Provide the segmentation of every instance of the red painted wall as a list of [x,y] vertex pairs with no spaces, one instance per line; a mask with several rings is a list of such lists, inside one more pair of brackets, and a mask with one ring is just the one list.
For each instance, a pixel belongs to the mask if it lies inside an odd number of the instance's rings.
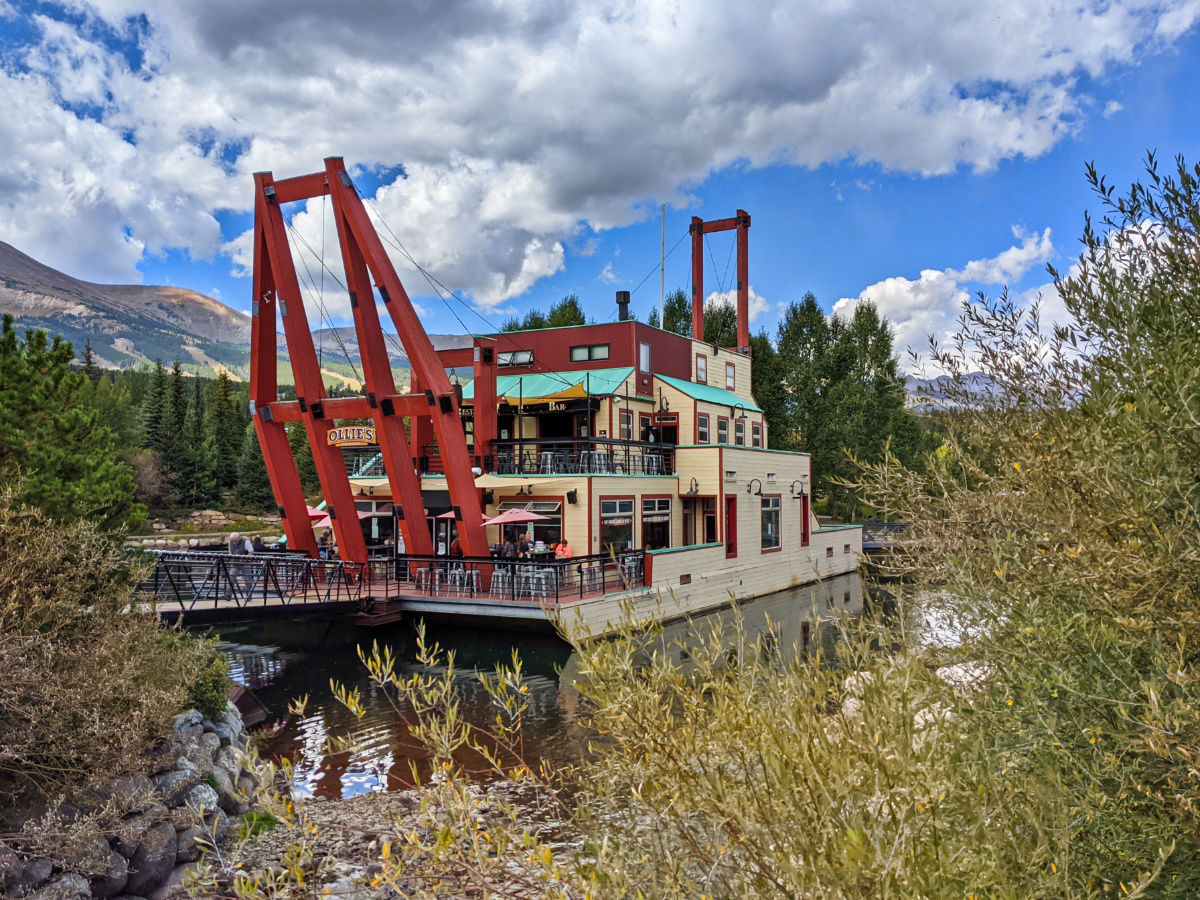
[[[568,328],[493,334],[497,353],[515,350],[534,350],[533,366],[506,366],[497,368],[497,375],[520,375],[553,371],[581,371],[590,369],[637,366],[639,342],[651,343],[652,372],[691,381],[691,343],[689,339],[635,321],[598,324]],[[570,361],[570,347],[605,343],[611,347],[609,360],[576,362]]]

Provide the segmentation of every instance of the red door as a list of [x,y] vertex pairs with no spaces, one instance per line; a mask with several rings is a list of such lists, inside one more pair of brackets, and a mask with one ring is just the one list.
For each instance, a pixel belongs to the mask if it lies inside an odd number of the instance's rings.
[[810,499],[808,494],[802,495],[801,512],[801,546],[805,547],[809,546],[810,540]]
[[725,501],[726,505],[725,518],[726,550],[727,559],[737,557],[737,495],[726,495]]

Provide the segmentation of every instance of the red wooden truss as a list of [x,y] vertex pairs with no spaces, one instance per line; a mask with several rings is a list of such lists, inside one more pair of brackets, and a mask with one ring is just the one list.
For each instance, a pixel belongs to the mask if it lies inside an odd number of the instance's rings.
[[[456,394],[340,158],[326,158],[324,172],[276,181],[270,173],[255,173],[252,351],[250,384],[252,416],[290,547],[316,555],[317,549],[298,473],[285,430],[286,422],[303,422],[342,559],[366,562],[367,552],[341,450],[326,439],[339,418],[372,418],[407,550],[418,555],[433,552],[426,524],[420,482],[403,417],[409,417],[412,435],[432,430],[438,445],[465,555],[487,556],[488,546]],[[331,198],[363,367],[366,396],[327,399],[288,239],[281,204],[324,195]],[[375,290],[392,319],[422,393],[397,394],[376,304]],[[280,315],[296,384],[297,401],[279,401],[277,389],[277,308]]]
[[693,216],[689,230],[692,237],[692,337],[697,340],[704,340],[704,234],[736,229],[737,277],[737,296],[736,305],[737,327],[737,350],[748,355],[750,351],[748,305],[749,288],[748,273],[748,231],[752,219],[745,210],[738,209],[735,217],[717,220],[707,221]]

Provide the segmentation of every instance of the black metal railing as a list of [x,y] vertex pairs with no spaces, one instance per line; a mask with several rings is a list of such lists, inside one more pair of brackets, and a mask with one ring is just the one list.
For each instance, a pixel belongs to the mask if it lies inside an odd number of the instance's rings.
[[628,474],[675,475],[675,445],[669,444],[607,438],[541,438],[497,440],[491,442],[497,474]]
[[862,524],[862,539],[864,549],[877,549],[889,546],[906,532],[908,528],[908,523],[900,523],[869,521]]
[[314,604],[352,602],[360,599],[364,582],[369,576],[368,568],[360,564],[272,554],[235,555],[207,552],[160,552],[157,556],[153,570],[136,588],[137,594],[154,596],[160,601],[177,604],[183,609]]
[[204,552],[158,552],[153,571],[136,588],[137,593],[184,610],[365,602],[403,596],[498,600],[537,603],[560,603],[644,586],[644,551],[627,551],[563,559],[424,556],[410,555],[371,561],[365,564],[263,554],[237,556]]
[[471,598],[542,603],[563,603],[584,597],[644,587],[644,551],[624,552],[560,559],[425,556],[409,555],[371,562],[374,583],[395,582],[397,595],[426,596],[446,598]]

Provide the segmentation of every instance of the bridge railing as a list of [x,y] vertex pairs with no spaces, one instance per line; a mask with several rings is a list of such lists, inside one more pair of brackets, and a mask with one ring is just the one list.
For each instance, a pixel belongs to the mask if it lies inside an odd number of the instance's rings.
[[864,548],[877,547],[885,547],[889,545],[895,540],[903,536],[909,527],[908,523],[884,522],[865,522],[862,526],[862,539]]
[[136,587],[139,594],[186,611],[207,608],[326,604],[380,599],[399,595],[541,603],[563,603],[579,598],[639,588],[644,585],[644,552],[628,551],[562,559],[515,559],[408,555],[364,564],[268,554],[237,555],[203,552],[159,552],[151,573]]
[[248,606],[351,602],[361,598],[365,567],[360,564],[272,554],[235,555],[203,552],[163,552],[158,554],[152,572],[135,588],[138,594],[154,596],[161,603],[176,604],[184,610],[209,607]]

